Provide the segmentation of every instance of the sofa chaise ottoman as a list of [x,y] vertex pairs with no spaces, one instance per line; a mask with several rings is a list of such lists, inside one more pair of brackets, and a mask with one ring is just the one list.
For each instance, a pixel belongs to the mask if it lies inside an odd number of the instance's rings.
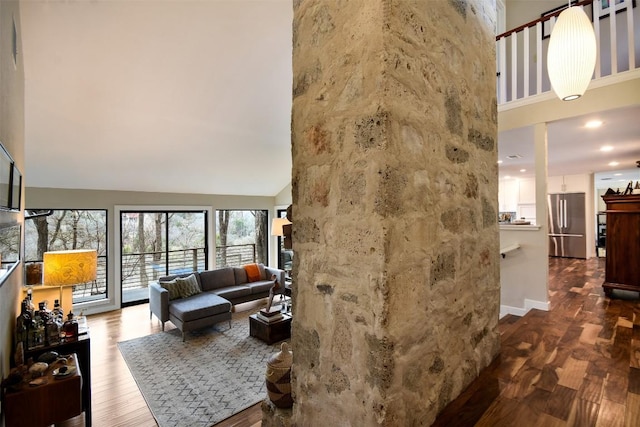
[[182,333],[184,341],[186,332],[205,327],[221,322],[231,320],[232,305],[268,297],[270,291],[274,284],[273,275],[281,285],[277,292],[282,293],[284,289],[285,274],[284,270],[267,267],[261,264],[253,264],[242,267],[225,267],[218,269],[162,277],[156,282],[151,282],[149,286],[149,298],[150,316],[155,315],[162,323],[162,331],[166,321],[171,321]]

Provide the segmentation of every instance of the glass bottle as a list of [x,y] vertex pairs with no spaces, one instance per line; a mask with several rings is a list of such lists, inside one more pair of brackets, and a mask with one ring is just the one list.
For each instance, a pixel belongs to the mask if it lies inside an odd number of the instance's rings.
[[51,313],[46,310],[46,303],[45,305],[45,311],[41,310],[40,314],[44,324],[45,330],[45,341],[48,346],[60,344],[60,327],[55,321]]
[[57,298],[54,302],[54,307],[52,311],[52,318],[53,316],[55,322],[59,324],[61,328],[64,323],[64,312],[60,304],[58,299]]
[[30,312],[32,319],[34,314],[35,308],[35,304],[34,306],[33,299],[32,288],[28,288],[27,293],[28,310]]
[[78,334],[78,324],[74,317],[73,313],[69,312],[67,321],[65,321],[62,328],[65,341],[72,341],[77,340]]
[[40,311],[35,311],[34,316],[31,322],[31,327],[29,331],[28,340],[28,348],[30,349],[43,347],[45,343],[45,330],[44,323],[40,315]]
[[16,337],[15,335],[16,347],[18,343],[23,343],[23,348],[27,349],[28,341],[28,337],[29,329],[31,321],[31,317],[28,311],[28,303],[26,297],[21,304],[21,314],[17,317],[16,324]]

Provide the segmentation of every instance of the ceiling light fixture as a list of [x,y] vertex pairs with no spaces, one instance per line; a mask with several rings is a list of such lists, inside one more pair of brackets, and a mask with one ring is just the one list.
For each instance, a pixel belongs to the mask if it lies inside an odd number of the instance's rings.
[[497,162],[498,164],[502,164],[504,162],[502,160],[498,160]]
[[526,172],[526,169],[520,169],[520,172]]
[[588,121],[585,125],[585,127],[590,128],[597,128],[601,126],[603,122],[599,120],[590,120],[592,121]]
[[618,166],[619,164],[619,162],[615,161],[610,162],[608,165],[611,166]]
[[576,100],[583,95],[587,88],[594,72],[596,60],[596,39],[592,24],[581,7],[572,7],[569,0],[569,7],[560,13],[551,33],[548,49],[547,60],[547,69],[552,88],[558,97],[564,101]]
[[599,151],[608,152],[613,150],[613,147],[611,146],[602,146]]
[[614,174],[614,176],[622,176],[622,174],[621,173],[618,173]]

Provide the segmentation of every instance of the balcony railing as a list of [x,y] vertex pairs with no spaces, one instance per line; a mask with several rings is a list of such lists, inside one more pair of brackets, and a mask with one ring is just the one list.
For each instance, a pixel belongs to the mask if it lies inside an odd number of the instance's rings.
[[[168,264],[165,252],[130,253],[122,255],[122,288],[123,292],[147,288],[149,282],[156,280],[160,277],[168,275],[188,273],[194,271],[201,271],[207,269],[205,247],[168,251]],[[73,299],[74,303],[91,301],[106,298],[107,287],[106,272],[106,257],[102,256],[98,258],[97,273],[97,280],[73,286]],[[257,262],[256,244],[218,246],[216,250],[216,266],[240,266]],[[42,261],[25,261],[29,263]],[[224,255],[226,251],[226,259]]]
[[[539,19],[496,36],[497,78],[497,93],[498,105],[510,103],[546,93],[551,91],[546,62],[549,37],[559,14],[563,11],[558,10]],[[596,39],[598,52],[596,66],[593,78],[595,80],[617,76],[622,80],[626,78],[637,78],[637,75],[631,76],[632,72],[640,68],[640,28],[636,28],[635,22],[639,21],[640,8],[634,7],[636,0],[625,0],[620,3],[611,0],[609,8],[602,10],[601,1],[586,0],[578,2],[575,6],[582,7],[587,15],[592,18]]]

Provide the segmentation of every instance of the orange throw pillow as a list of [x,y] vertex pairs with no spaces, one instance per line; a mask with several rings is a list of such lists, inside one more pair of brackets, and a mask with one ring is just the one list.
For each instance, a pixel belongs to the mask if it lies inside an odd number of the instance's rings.
[[257,264],[249,264],[244,266],[244,268],[247,274],[248,281],[251,282],[255,282],[261,280],[261,276],[259,268]]

